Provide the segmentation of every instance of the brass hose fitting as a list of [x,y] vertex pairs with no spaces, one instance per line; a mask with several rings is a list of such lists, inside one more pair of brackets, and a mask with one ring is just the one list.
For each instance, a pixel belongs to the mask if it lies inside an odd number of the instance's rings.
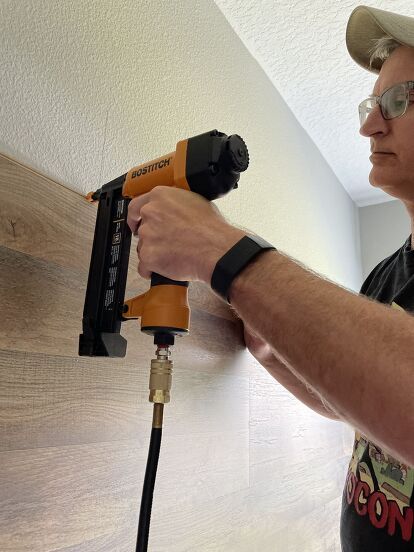
[[150,391],[149,398],[149,402],[165,404],[170,402],[170,393],[172,378],[173,362],[168,359],[171,354],[171,352],[168,345],[157,346],[156,357],[158,358],[151,360],[151,367],[149,387]]

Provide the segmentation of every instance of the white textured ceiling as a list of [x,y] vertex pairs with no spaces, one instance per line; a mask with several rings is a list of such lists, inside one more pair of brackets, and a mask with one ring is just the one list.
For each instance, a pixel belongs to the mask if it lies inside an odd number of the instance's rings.
[[369,159],[369,140],[360,136],[357,109],[358,103],[372,91],[377,75],[364,70],[351,59],[346,48],[345,37],[346,25],[350,14],[355,7],[362,4],[414,17],[414,0],[378,0],[374,2],[357,2],[349,0],[260,0],[256,2],[249,0],[214,0],[242,41],[266,73],[300,123],[314,142],[348,193],[358,205],[366,205],[394,199],[369,184],[368,177],[371,166]]
[[[360,205],[384,201],[391,198],[369,184],[369,142],[358,134],[357,105],[372,89],[376,76],[362,69],[352,61],[344,45],[347,19],[359,2],[348,0],[214,0],[149,0],[84,0],[51,2],[47,0],[0,0],[0,151],[69,186],[85,192],[124,172],[125,168],[172,150],[177,140],[198,133],[201,128],[237,128],[236,111],[228,108],[229,97],[222,88],[223,66],[228,78],[237,69],[241,88],[246,77],[240,69],[245,58],[237,40],[227,32],[227,21],[268,76],[302,126],[314,142],[350,196]],[[414,16],[414,0],[376,0],[376,7]],[[255,100],[241,96],[240,106]],[[237,117],[249,119],[249,113],[244,112]],[[188,96],[198,98],[198,102],[188,102]]]

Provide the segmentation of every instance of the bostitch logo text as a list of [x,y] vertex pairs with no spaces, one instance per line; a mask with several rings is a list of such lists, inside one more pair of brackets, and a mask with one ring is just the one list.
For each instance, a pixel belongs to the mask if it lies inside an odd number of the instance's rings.
[[150,173],[158,169],[164,168],[165,166],[169,166],[172,157],[161,160],[161,161],[158,162],[141,168],[136,171],[133,171],[131,179],[132,178],[134,178],[142,176],[148,173]]

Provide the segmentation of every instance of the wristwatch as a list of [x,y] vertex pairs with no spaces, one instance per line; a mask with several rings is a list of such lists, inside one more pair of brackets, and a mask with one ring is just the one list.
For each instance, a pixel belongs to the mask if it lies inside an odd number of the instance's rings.
[[276,248],[259,236],[246,235],[233,246],[225,255],[220,258],[215,267],[211,279],[211,288],[215,291],[225,300],[230,304],[229,295],[229,289],[235,277],[254,259],[262,252],[268,250],[276,250]]

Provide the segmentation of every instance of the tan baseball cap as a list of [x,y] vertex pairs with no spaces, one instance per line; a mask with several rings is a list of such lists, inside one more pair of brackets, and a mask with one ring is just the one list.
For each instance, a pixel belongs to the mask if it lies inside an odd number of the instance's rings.
[[346,33],[346,45],[351,56],[359,65],[368,70],[378,74],[383,64],[383,60],[376,59],[370,68],[370,50],[374,47],[373,39],[377,39],[387,35],[404,45],[414,47],[414,17],[410,17],[366,6],[358,6],[353,11],[350,16],[347,26]]

